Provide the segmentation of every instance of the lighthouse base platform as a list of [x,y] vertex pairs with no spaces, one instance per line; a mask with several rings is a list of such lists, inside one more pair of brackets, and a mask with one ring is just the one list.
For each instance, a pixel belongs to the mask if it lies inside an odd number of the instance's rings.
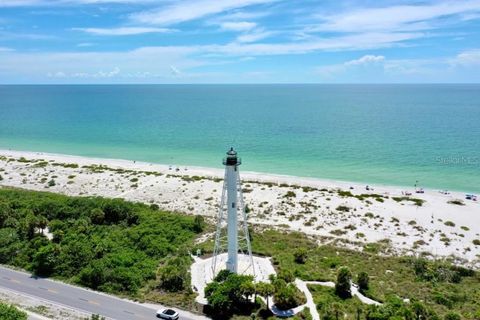
[[[227,253],[217,255],[217,266],[215,274],[213,273],[212,266],[214,259],[212,257],[204,259],[194,256],[194,260],[195,260],[190,269],[191,273],[191,279],[192,289],[199,295],[195,298],[198,303],[206,305],[208,303],[204,295],[204,290],[208,283],[212,282],[217,273],[226,268]],[[241,254],[238,254],[238,274],[254,275],[254,282],[268,281],[269,275],[276,274],[275,270],[271,261],[269,258],[253,256],[253,269],[251,263],[250,256]]]

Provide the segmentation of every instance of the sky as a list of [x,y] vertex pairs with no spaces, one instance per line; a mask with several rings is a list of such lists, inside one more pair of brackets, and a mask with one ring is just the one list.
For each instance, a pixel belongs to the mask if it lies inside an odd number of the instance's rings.
[[480,0],[288,0],[31,0],[0,0],[0,84],[179,83],[480,83]]

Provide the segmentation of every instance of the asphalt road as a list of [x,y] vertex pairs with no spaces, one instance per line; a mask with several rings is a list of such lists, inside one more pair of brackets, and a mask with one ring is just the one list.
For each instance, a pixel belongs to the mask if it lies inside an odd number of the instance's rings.
[[[27,273],[16,271],[0,266],[0,286],[17,292],[26,295],[46,300],[54,304],[61,305],[89,313],[98,314],[111,319],[122,320],[156,319],[156,310],[150,307],[112,296],[95,292],[63,283],[42,278],[37,278]],[[203,318],[180,311],[180,319],[191,320],[197,320]]]

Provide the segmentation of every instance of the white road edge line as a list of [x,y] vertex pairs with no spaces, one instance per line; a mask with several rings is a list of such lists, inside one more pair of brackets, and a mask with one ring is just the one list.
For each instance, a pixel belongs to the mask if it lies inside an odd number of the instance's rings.
[[[39,278],[48,282],[52,282],[58,284],[68,286],[72,288],[77,289],[83,290],[87,292],[96,294],[121,301],[135,304],[139,306],[145,307],[155,311],[158,309],[147,305],[128,299],[118,297],[113,295],[109,295],[105,293],[82,287],[59,281],[59,280],[48,278],[43,278],[39,277]],[[9,271],[22,273],[30,277],[34,276],[32,274],[21,270],[12,269],[5,265],[0,265],[0,268],[2,268]],[[159,307],[167,308],[167,306],[163,305],[159,305]],[[180,311],[184,311],[186,310],[182,310]]]
[[[34,299],[35,299],[48,303],[78,312],[78,311],[90,315],[94,314],[94,313],[82,309],[69,306],[43,298],[39,297],[29,294],[17,291],[9,288],[1,287],[2,289],[19,295],[28,297]],[[116,320],[113,318],[111,318],[101,315],[103,317],[110,320]]]

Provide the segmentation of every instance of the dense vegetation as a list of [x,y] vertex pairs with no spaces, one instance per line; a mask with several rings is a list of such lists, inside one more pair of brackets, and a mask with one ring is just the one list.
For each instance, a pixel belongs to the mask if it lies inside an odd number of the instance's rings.
[[[0,188],[0,263],[14,265],[44,276],[52,276],[104,291],[138,296],[164,303],[192,308],[194,295],[190,289],[189,268],[191,261],[188,251],[193,247],[193,239],[205,226],[202,218],[185,216],[160,211],[156,208],[115,199],[69,197],[47,193]],[[227,298],[234,302],[231,306],[235,311],[235,301],[246,302],[248,295],[271,296],[279,306],[287,308],[303,303],[304,299],[291,283],[297,277],[304,280],[335,281],[338,289],[310,286],[319,311],[325,319],[342,318],[375,320],[398,319],[438,319],[455,320],[459,318],[480,319],[480,277],[478,272],[452,265],[446,261],[432,261],[407,257],[389,257],[378,254],[387,243],[367,245],[363,252],[344,249],[328,245],[318,246],[315,240],[300,233],[283,233],[272,230],[258,230],[250,233],[254,254],[271,256],[278,273],[271,283],[258,284],[251,292],[251,280],[238,277],[218,279],[214,288],[210,287],[208,296],[213,305],[221,306]],[[351,279],[358,283],[363,294],[385,304],[380,307],[367,307],[348,294],[346,283]],[[264,303],[256,299],[252,309],[241,309],[243,313],[265,311]],[[212,250],[213,244],[209,242],[199,245],[207,253]],[[309,318],[307,311],[296,318]],[[242,282],[239,287],[231,283]],[[405,303],[402,299],[409,299],[411,303]]]
[[160,287],[164,284],[166,290],[183,289],[188,286],[188,268],[190,264],[188,252],[196,233],[201,232],[201,224],[192,217],[158,211],[142,204],[131,203],[118,199],[70,197],[42,192],[34,192],[12,189],[0,189],[0,263],[7,264],[27,269],[38,275],[59,277],[88,287],[104,291],[133,295],[150,280],[161,279]]
[[0,319],[3,320],[27,320],[27,315],[25,312],[18,310],[15,306],[11,305],[3,304],[5,303],[0,302]]
[[255,308],[255,298],[252,302],[251,298],[255,293],[255,289],[252,276],[243,275],[239,275],[232,273],[227,270],[222,270],[215,278],[213,282],[209,283],[205,289],[205,297],[207,298],[210,308],[209,313],[215,318],[221,319],[230,317],[233,314],[247,313]]
[[[412,301],[421,301],[425,308],[437,314],[441,318],[454,312],[467,319],[480,319],[480,274],[471,270],[453,265],[447,261],[432,261],[410,257],[394,257],[382,255],[383,246],[389,246],[385,243],[378,243],[365,246],[365,251],[343,249],[330,245],[318,245],[315,240],[301,233],[284,233],[273,230],[258,230],[252,233],[252,249],[254,254],[271,256],[279,275],[283,273],[290,273],[295,277],[305,280],[338,282],[339,269],[345,266],[350,270],[352,281],[358,283],[362,292],[367,296],[380,302],[390,301],[395,298],[408,299]],[[314,286],[320,290],[328,290],[322,293],[323,298],[328,296],[326,309],[339,302],[349,304],[355,302],[356,298],[341,299],[336,293],[334,288],[323,288],[319,286]],[[212,247],[212,243],[206,243],[202,249],[207,250]],[[351,309],[347,314],[352,317],[356,316],[355,310]],[[349,278],[346,272],[341,278]],[[362,313],[361,319],[365,319],[366,313]]]
[[[234,314],[257,314],[262,318],[270,317],[272,314],[269,309],[268,298],[273,296],[276,306],[280,309],[285,310],[296,307],[306,302],[306,298],[302,294],[291,281],[294,279],[292,274],[283,273],[278,276],[270,275],[270,282],[266,282],[254,283],[252,276],[234,274],[227,270],[222,270],[215,278],[205,289],[205,295],[209,304],[208,313],[215,318],[226,319],[230,317]],[[266,308],[262,308],[265,302],[257,299],[257,296],[262,296],[267,303]]]

